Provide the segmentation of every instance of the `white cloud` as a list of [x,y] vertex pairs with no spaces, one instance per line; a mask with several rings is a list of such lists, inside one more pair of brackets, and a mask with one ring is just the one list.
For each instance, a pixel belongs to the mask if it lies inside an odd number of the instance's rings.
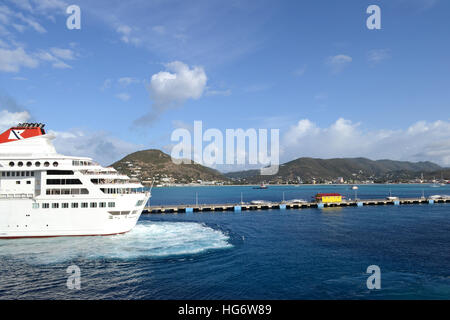
[[352,57],[343,54],[339,54],[339,55],[329,57],[326,62],[327,64],[331,69],[333,73],[339,73],[353,61]]
[[131,96],[129,94],[125,93],[120,93],[116,95],[116,99],[117,98],[125,102],[130,100]]
[[389,49],[375,49],[369,51],[367,57],[368,61],[372,63],[378,63],[391,57],[391,54]]
[[156,33],[160,35],[162,35],[166,34],[166,28],[164,26],[158,25],[153,27],[152,26],[152,30]]
[[[90,157],[104,165],[109,165],[128,154],[144,148],[144,146],[126,142],[114,137],[109,132],[93,132],[82,130],[72,130],[59,132],[50,130],[49,132],[56,136],[54,144],[58,153],[75,156],[85,156]],[[27,122],[31,120],[30,112],[24,111],[12,112],[5,110],[0,110],[0,131],[2,132],[19,123]]]
[[103,91],[107,89],[111,88],[112,80],[110,79],[105,79],[105,81],[104,81],[102,86],[101,86],[100,90]]
[[14,4],[18,7],[24,10],[28,11],[32,11],[33,9],[30,2],[27,0],[11,0],[9,1],[14,1]]
[[68,2],[60,0],[33,0],[34,5],[35,3],[35,8],[40,11],[46,12],[51,11],[58,11],[62,13],[66,11],[65,10],[68,6]]
[[128,36],[131,32],[132,31],[131,27],[130,27],[126,25],[122,25],[117,28],[117,32],[123,34],[123,35]]
[[35,20],[33,18],[24,16],[22,13],[17,13],[16,16],[18,19],[25,23],[39,33],[45,33],[47,32],[45,28]]
[[52,64],[53,69],[54,68],[61,69],[71,69],[72,67],[66,63],[62,61],[57,61]]
[[207,81],[206,73],[202,67],[195,66],[191,68],[187,65],[179,61],[175,61],[165,65],[167,70],[153,75],[149,87],[151,99],[154,101],[152,112],[136,121],[139,124],[145,124],[153,121],[163,112],[169,109],[180,106],[186,101],[190,99],[199,99],[202,95],[206,87]]
[[[6,26],[12,25],[16,30],[20,32],[24,32],[26,28],[25,24],[26,25],[31,28],[40,33],[47,33],[46,29],[33,17],[24,15],[22,12],[16,12],[12,10],[7,6],[3,5],[4,6],[0,6],[0,22]],[[21,22],[21,24],[18,23]],[[20,8],[20,3],[19,6]]]
[[386,159],[416,161],[432,161],[445,166],[450,166],[450,122],[443,121],[429,122],[421,121],[414,124],[405,130],[386,130],[382,129],[369,131],[363,130],[360,123],[354,123],[349,120],[341,118],[328,127],[322,128],[307,119],[300,120],[296,125],[290,127],[283,137],[281,153],[284,161],[300,157],[317,157],[321,158],[344,157],[367,157],[373,159]]
[[6,110],[0,110],[0,131],[4,132],[3,131],[8,129],[13,126],[15,126],[19,123],[28,121],[30,119],[30,115],[27,111],[15,112],[10,112]]
[[169,63],[165,65],[168,71],[162,71],[152,76],[150,86],[151,95],[155,102],[155,105],[159,108],[165,108],[173,105],[182,103],[189,99],[199,99],[203,93],[207,82],[207,77],[202,67],[197,67],[189,68],[189,66],[179,61]]
[[205,94],[208,96],[229,96],[233,93],[232,92],[230,89],[222,90],[210,90],[208,89]]
[[135,78],[129,77],[123,77],[118,79],[118,83],[123,86],[127,86],[135,83],[139,83],[140,81],[140,80]]
[[116,30],[121,36],[121,40],[125,43],[129,43],[133,44],[137,46],[137,45],[141,44],[142,40],[135,36],[132,36],[133,29],[130,26],[126,25],[120,25]]
[[25,31],[26,27],[23,25],[18,24],[14,23],[15,24],[12,24],[14,28],[18,31],[22,33]]
[[304,65],[303,66],[299,68],[294,71],[294,75],[299,76],[303,76],[305,74],[307,67],[308,66]]
[[48,51],[40,50],[36,55],[38,58],[42,60],[47,62],[51,62],[53,68],[63,69],[67,69],[72,68],[71,66],[64,61],[62,60],[74,60],[76,55],[73,50],[67,49],[57,48],[53,47]]
[[34,68],[39,65],[39,61],[31,55],[27,54],[23,48],[17,48],[13,50],[0,48],[0,71],[9,72],[18,72],[23,67]]
[[50,50],[55,57],[65,60],[74,60],[75,58],[75,54],[73,50],[54,47],[50,49]]
[[61,132],[49,131],[57,136],[56,137],[54,144],[57,151],[62,154],[76,156],[85,156],[90,157],[103,165],[109,165],[120,159],[128,154],[144,148],[142,145],[138,145],[124,141],[114,137],[109,132],[92,132],[81,130],[70,130],[65,132]]

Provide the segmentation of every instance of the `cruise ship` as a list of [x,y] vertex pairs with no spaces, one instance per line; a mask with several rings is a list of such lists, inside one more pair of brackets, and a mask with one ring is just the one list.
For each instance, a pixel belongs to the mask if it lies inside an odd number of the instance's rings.
[[115,235],[128,232],[135,226],[150,196],[150,192],[146,191],[139,182],[131,180],[128,176],[118,173],[115,169],[103,167],[89,158],[66,156],[57,153],[52,143],[55,136],[45,132],[43,124],[23,123],[6,131],[0,135],[0,239],[39,237],[84,236]]

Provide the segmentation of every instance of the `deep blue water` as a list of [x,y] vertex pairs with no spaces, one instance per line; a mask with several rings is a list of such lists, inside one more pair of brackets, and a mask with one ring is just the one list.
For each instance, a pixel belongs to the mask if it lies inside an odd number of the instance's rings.
[[[450,299],[450,204],[431,205],[378,206],[342,208],[211,213],[142,216],[137,227],[128,234],[110,237],[0,240],[0,299],[66,299],[70,298],[97,299],[403,299]],[[256,199],[280,200],[284,190],[286,198],[310,198],[316,191],[336,191],[353,197],[354,192],[343,186],[309,186],[287,187],[271,187],[267,190],[254,190],[248,187],[153,188],[153,204],[194,203],[197,191],[200,203],[215,202],[240,202],[240,192],[244,192],[244,202]],[[392,188],[392,194],[402,197],[421,197],[423,188],[426,196],[433,194],[450,194],[450,187],[433,188],[421,185],[417,186],[362,186],[358,192],[358,198],[386,197]],[[378,265],[381,270],[381,290],[369,291],[366,286],[368,265]],[[66,268],[75,264],[81,268],[81,291],[68,290]]]

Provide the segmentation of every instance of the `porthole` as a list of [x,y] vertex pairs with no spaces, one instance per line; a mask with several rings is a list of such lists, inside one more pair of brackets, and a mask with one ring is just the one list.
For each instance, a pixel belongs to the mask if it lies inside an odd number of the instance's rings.
[[26,166],[27,164],[27,167],[31,167],[32,166],[32,162],[27,162]]
[[54,162],[53,165],[54,167],[58,167],[58,162]]
[[50,163],[49,162],[45,162],[44,165],[45,167],[49,167],[50,165]]
[[18,162],[18,166],[21,167],[23,167],[23,162],[19,161],[21,162]]
[[10,162],[9,165],[10,167],[14,167],[14,162]]
[[40,167],[41,164],[38,160],[35,164],[36,167]]

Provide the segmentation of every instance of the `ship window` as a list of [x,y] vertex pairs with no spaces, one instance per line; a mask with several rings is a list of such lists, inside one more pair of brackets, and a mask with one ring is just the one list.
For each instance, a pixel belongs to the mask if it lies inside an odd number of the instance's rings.
[[2,175],[3,177],[6,176],[6,172],[2,172]]
[[41,164],[38,160],[36,163],[35,161],[35,166],[38,167],[40,167]]
[[20,183],[20,181],[16,181],[16,184],[19,185]]
[[19,161],[21,162],[18,162],[18,166],[21,167],[23,166],[23,162]]
[[7,177],[11,176],[10,175],[10,172],[7,172]]
[[47,170],[47,175],[74,175],[74,172],[70,170]]
[[49,208],[49,203],[43,203],[42,206],[42,208],[47,209]]
[[31,181],[30,181],[25,182],[29,185],[30,183],[31,185]]
[[50,165],[50,163],[49,162],[45,162],[44,165],[45,167],[49,167]]
[[10,162],[9,165],[10,167],[14,167],[14,162]]
[[142,205],[144,201],[143,200],[139,200],[136,204],[136,206],[141,206]]
[[105,208],[106,206],[106,202],[100,202],[99,205],[100,208]]
[[29,177],[30,176],[30,172],[28,171],[26,171],[25,174],[25,176]]
[[57,209],[55,208],[59,208],[59,204],[57,203],[52,203],[52,208]]
[[71,189],[61,189],[61,195],[70,195],[71,193]]
[[78,208],[78,203],[72,203],[71,206],[73,208]]
[[32,166],[32,162],[27,162],[26,166],[27,164],[27,167],[31,167]]
[[82,203],[81,204],[81,208],[88,208],[88,203],[84,202]]
[[21,172],[22,173],[20,174],[23,178],[25,176],[25,172]]
[[34,172],[32,172],[34,171],[30,172],[31,176],[34,177]]
[[33,209],[39,209],[39,204],[37,203],[33,203],[32,206]]
[[53,162],[53,166],[56,167],[58,167],[58,162]]
[[81,194],[89,194],[89,193],[88,189],[83,188],[82,190],[81,188]]
[[46,185],[78,185],[82,184],[80,180],[78,179],[47,179],[46,183],[48,184]]
[[112,208],[115,207],[115,202],[109,202],[108,205],[108,207]]
[[62,208],[69,208],[69,204],[67,203],[62,203]]
[[96,208],[97,207],[97,203],[95,202],[91,202],[90,205],[91,208]]

